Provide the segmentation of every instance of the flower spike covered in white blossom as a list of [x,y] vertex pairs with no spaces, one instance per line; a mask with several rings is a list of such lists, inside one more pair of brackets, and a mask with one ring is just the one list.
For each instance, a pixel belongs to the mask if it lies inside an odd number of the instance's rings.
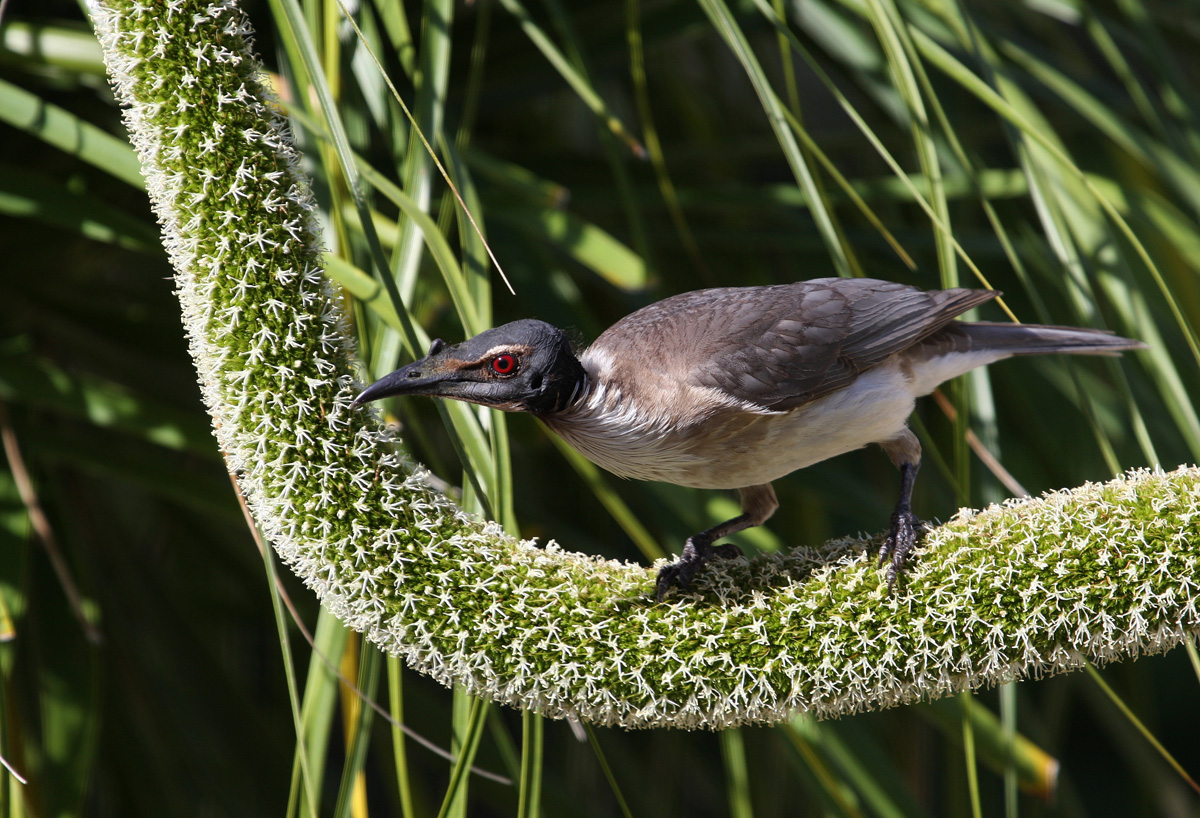
[[219,442],[265,536],[332,612],[416,669],[484,697],[551,716],[630,726],[719,727],[783,719],[801,710],[820,716],[850,713],[1166,649],[1200,631],[1200,471],[1140,471],[1115,481],[961,515],[930,533],[902,590],[890,596],[867,540],[848,539],[778,555],[715,563],[697,579],[695,594],[665,605],[653,601],[653,571],[507,538],[498,527],[469,517],[434,489],[368,409],[349,409],[355,390],[353,343],[337,296],[323,276],[313,202],[286,129],[262,82],[246,19],[232,0],[93,0],[91,10],[173,263],[190,345]]

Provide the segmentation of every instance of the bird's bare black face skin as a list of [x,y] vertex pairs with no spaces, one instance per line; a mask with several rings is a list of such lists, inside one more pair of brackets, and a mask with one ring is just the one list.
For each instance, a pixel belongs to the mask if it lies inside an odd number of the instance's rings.
[[563,411],[582,390],[584,373],[565,336],[560,330],[542,321],[525,319],[486,331],[457,345],[448,346],[439,339],[432,342],[428,355],[382,378],[362,392],[355,401],[355,405],[395,395],[421,395],[449,398],[490,406],[504,410],[546,414]]

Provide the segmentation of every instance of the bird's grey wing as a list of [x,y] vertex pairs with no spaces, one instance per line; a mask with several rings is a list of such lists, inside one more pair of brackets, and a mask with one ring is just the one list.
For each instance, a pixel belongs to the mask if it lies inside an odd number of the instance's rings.
[[949,324],[957,316],[997,295],[994,291],[959,289],[927,291],[895,283],[866,279],[820,279],[788,285],[725,291],[731,295],[714,303],[702,345],[706,350],[693,371],[693,378],[702,385],[718,388],[732,397],[774,411],[786,411],[845,387],[860,375],[896,353],[920,343]]

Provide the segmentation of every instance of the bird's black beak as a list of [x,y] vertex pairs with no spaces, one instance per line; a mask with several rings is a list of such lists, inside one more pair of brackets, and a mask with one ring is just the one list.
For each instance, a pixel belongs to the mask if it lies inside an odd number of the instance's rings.
[[351,403],[351,408],[373,401],[392,396],[411,395],[442,396],[442,387],[453,378],[457,370],[447,366],[439,353],[446,348],[443,342],[439,339],[434,341],[430,348],[430,354],[399,369],[383,377],[363,390]]
[[364,389],[352,402],[351,408],[387,397],[402,395],[415,395],[430,394],[430,389],[438,379],[424,376],[422,371],[427,359],[420,359],[385,376]]

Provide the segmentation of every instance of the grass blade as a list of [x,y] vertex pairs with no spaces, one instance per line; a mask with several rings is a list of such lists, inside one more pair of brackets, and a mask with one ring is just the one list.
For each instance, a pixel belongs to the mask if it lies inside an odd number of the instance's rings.
[[805,191],[813,218],[839,274],[845,276],[863,274],[852,250],[843,239],[832,210],[826,206],[825,198],[788,126],[782,106],[741,28],[724,0],[700,0],[701,6],[746,71],[798,185]]
[[459,691],[455,692],[469,703],[464,711],[466,715],[462,725],[463,731],[458,736],[455,761],[445,796],[437,818],[447,818],[452,815],[465,815],[467,800],[467,786],[469,782],[469,772],[480,741],[487,718],[488,704],[480,699],[466,696]]
[[544,719],[530,710],[522,713],[522,742],[520,776],[520,788],[517,814],[519,818],[538,818],[540,811],[542,780],[544,764]]
[[359,646],[359,663],[356,677],[359,691],[345,690],[343,694],[343,717],[346,724],[347,752],[341,776],[341,783],[334,811],[335,818],[347,818],[351,815],[367,816],[366,783],[365,768],[374,713],[373,709],[365,704],[364,699],[373,700],[377,689],[382,657],[379,651],[368,642]]
[[88,194],[74,191],[58,180],[36,170],[0,163],[0,213],[10,217],[33,219],[97,241],[144,253],[158,253],[158,233],[151,224],[114,208],[110,202]]
[[[339,681],[336,671],[336,661],[344,653],[350,633],[329,611],[321,609],[318,614],[300,710],[300,721],[306,741],[296,747],[295,769],[324,770],[326,762],[330,736],[338,701]],[[299,815],[319,811],[323,777],[314,777],[310,790],[300,792]]]
[[138,189],[142,189],[144,185],[138,160],[128,142],[100,129],[63,108],[48,102],[34,94],[0,78],[0,122],[5,122]]
[[25,65],[50,68],[60,72],[98,77],[104,76],[103,54],[93,32],[85,24],[49,23],[37,21],[17,20],[10,17],[0,29],[0,57]]
[[525,34],[550,64],[567,83],[585,105],[601,120],[611,133],[623,142],[635,156],[642,156],[646,151],[587,80],[577,71],[545,32],[532,18],[519,0],[499,0],[502,6],[515,18]]
[[597,738],[594,728],[584,722],[583,727],[587,734],[590,745],[603,771],[604,775],[617,802],[618,807],[625,818],[633,818],[632,813]]
[[401,728],[405,718],[403,675],[403,665],[400,659],[390,654],[387,658],[389,701],[389,710],[391,718],[391,733],[394,764],[397,782],[397,793],[400,804],[402,818],[414,818],[415,814],[410,768],[404,732]]
[[753,818],[754,810],[750,795],[749,773],[745,754],[744,737],[741,731],[736,729],[721,731],[719,735],[726,776],[726,786],[731,818]]
[[[429,209],[433,190],[432,167],[434,158],[431,145],[441,142],[451,49],[451,28],[453,23],[454,3],[450,0],[427,0],[423,5],[420,46],[417,56],[419,67],[414,77],[416,88],[412,128],[422,136],[410,135],[401,184],[417,210],[424,216]],[[391,270],[406,301],[411,300],[416,284],[416,275],[421,255],[422,235],[426,228],[418,226],[411,212],[406,210],[398,242],[393,253]]]
[[1101,690],[1171,768],[1193,791],[1200,795],[1200,785],[1186,772],[1182,766],[1133,712],[1108,684],[1093,665],[1089,662],[1087,669],[1089,675]]

